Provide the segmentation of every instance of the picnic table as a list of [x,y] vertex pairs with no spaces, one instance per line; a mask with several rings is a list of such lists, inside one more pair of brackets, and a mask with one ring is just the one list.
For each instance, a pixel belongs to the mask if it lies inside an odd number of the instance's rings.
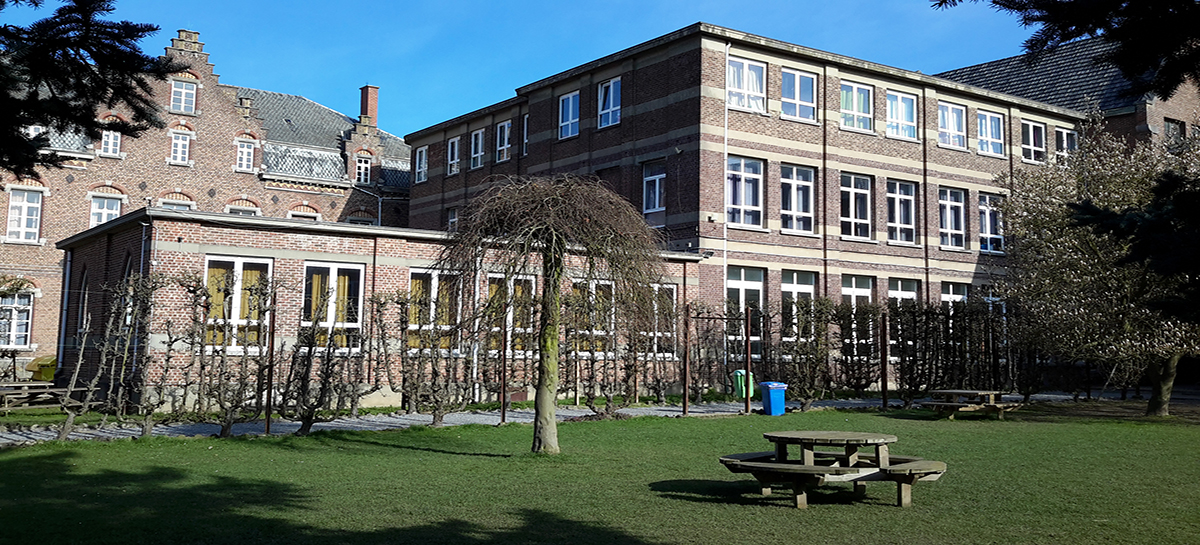
[[53,382],[45,381],[17,381],[13,382],[0,382],[0,410],[7,411],[53,406],[59,406],[61,396],[65,395],[69,392],[69,388],[55,388]]
[[1003,392],[990,390],[965,390],[948,389],[946,390],[934,390],[930,392],[933,401],[919,403],[924,407],[935,410],[939,417],[945,417],[952,420],[957,412],[971,412],[982,411],[986,413],[995,413],[1001,421],[1005,412],[1018,409],[1022,403],[1002,401]]
[[[795,496],[795,508],[807,508],[807,490],[812,487],[834,482],[853,482],[856,494],[865,495],[865,483],[872,481],[892,481],[897,483],[897,505],[903,507],[911,506],[911,486],[918,480],[935,481],[947,470],[944,462],[925,460],[918,457],[896,456],[889,453],[889,445],[898,441],[895,435],[858,432],[826,431],[784,431],[764,433],[764,438],[774,444],[775,451],[734,454],[721,457],[719,461],[733,473],[750,473],[760,482],[762,495],[770,495],[772,484],[791,485]],[[790,458],[788,451],[788,445],[799,445],[799,459]],[[858,452],[864,448],[874,448],[874,455]],[[817,447],[834,447],[838,450],[818,450]]]

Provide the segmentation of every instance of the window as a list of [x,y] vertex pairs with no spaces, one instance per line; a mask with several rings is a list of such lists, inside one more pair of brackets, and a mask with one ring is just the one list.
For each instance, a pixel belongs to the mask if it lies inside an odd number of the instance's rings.
[[241,140],[235,140],[236,154],[235,170],[242,172],[254,172],[255,143],[251,141]]
[[570,93],[559,97],[559,139],[563,139],[579,135],[580,103],[579,91]]
[[11,189],[9,197],[9,206],[6,241],[11,242],[36,243],[40,242],[40,222],[42,210],[43,195],[42,191]]
[[0,296],[0,347],[12,349],[26,349],[31,347],[31,318],[34,294],[30,292],[19,292]]
[[1078,149],[1078,136],[1076,132],[1071,130],[1056,128],[1055,133],[1056,140],[1055,151],[1056,156],[1063,158]]
[[458,225],[458,208],[447,208],[447,231],[452,232],[456,232]]
[[298,219],[310,221],[321,221],[321,215],[309,206],[306,206],[296,208],[287,212],[287,218],[292,219]]
[[357,265],[314,263],[305,263],[304,299],[300,326],[311,332],[311,337],[303,337],[299,342],[303,347],[306,343],[315,348],[332,348],[346,350],[354,350],[360,348],[361,332],[361,315],[363,266]]
[[644,354],[652,354],[661,357],[670,357],[676,353],[675,336],[677,317],[675,312],[676,304],[675,285],[652,285],[653,299],[652,319],[647,322],[644,330],[638,332],[638,336],[642,342],[637,351]]
[[121,133],[114,131],[106,130],[102,132],[100,152],[98,153],[102,156],[111,157],[120,157]]
[[91,201],[91,207],[89,228],[105,223],[114,219],[121,214],[121,206],[124,199],[117,197],[92,196]]
[[197,86],[195,83],[180,81],[172,81],[172,90],[170,110],[176,113],[180,113],[191,114],[195,113],[196,93]]
[[569,329],[574,338],[573,351],[584,352],[605,353],[613,350],[615,342],[615,302],[612,283],[607,282],[589,281],[574,281],[572,287],[572,294],[574,314]]
[[496,156],[495,160],[497,163],[506,161],[510,159],[511,139],[511,127],[512,123],[511,120],[496,124]]
[[453,175],[459,173],[459,159],[460,155],[459,150],[460,137],[454,137],[447,142],[447,175]]
[[1005,251],[1000,205],[1003,198],[998,195],[980,193],[979,197],[980,237],[980,251],[985,252],[1001,253]]
[[915,191],[916,183],[888,180],[887,185],[888,229],[888,241],[915,243]]
[[874,277],[842,274],[842,302],[856,307],[861,304],[867,304],[871,303],[873,299]]
[[264,316],[269,307],[271,267],[271,261],[228,257],[208,257],[205,276],[208,299],[208,308],[205,330],[205,344],[210,347],[259,347],[265,345],[266,339],[263,334]]
[[978,149],[979,153],[987,155],[1002,156],[1004,153],[1004,129],[1003,117],[999,114],[984,111],[980,110],[977,115],[978,123]]
[[737,58],[729,58],[726,73],[727,105],[733,108],[747,110],[760,113],[766,113],[766,99],[765,82],[766,68],[764,64]]
[[916,301],[919,283],[920,281],[913,279],[889,278],[889,283],[888,298],[893,300],[902,301]]
[[942,282],[941,291],[941,302],[948,303],[963,302],[968,298],[969,284],[949,282]]
[[939,188],[940,245],[947,247],[960,248],[965,248],[964,209],[965,198],[963,190],[955,189]]
[[[752,313],[759,313],[764,307],[764,269],[735,266],[728,266],[726,285],[727,291],[726,308],[726,317],[744,317],[745,309],[750,308]],[[729,321],[727,329],[727,340],[732,343],[731,351],[739,356],[744,349],[745,322]],[[761,339],[762,333],[762,320],[752,320],[750,335],[752,355],[761,355],[762,347]]]
[[1172,119],[1164,118],[1164,143],[1171,144],[1178,143],[1186,137],[1186,127],[1184,122]]
[[536,349],[534,279],[526,277],[506,278],[492,275],[488,280],[488,298],[487,317],[490,327],[487,342],[488,350],[496,351],[501,349],[507,337],[507,349],[515,353]]
[[963,106],[947,103],[939,103],[939,144],[943,146],[965,149],[967,145],[965,122],[966,111]]
[[1039,163],[1046,161],[1046,148],[1045,133],[1046,129],[1044,124],[1022,120],[1021,124],[1022,130],[1022,156],[1024,160]]
[[841,82],[841,127],[868,131],[872,130],[872,104],[873,88],[868,86],[850,82]]
[[782,337],[786,339],[811,335],[813,331],[798,331],[802,326],[799,317],[809,309],[815,296],[816,273],[811,272],[782,270],[781,317]]
[[781,117],[789,119],[797,119],[816,120],[816,75],[786,69],[782,69],[781,76]]
[[164,209],[185,211],[194,209],[194,202],[187,201],[165,200],[161,200],[158,204],[159,207]]
[[917,140],[916,111],[916,97],[912,95],[888,91],[887,96],[887,120],[886,131],[888,136],[893,137],[913,140]]
[[470,140],[470,168],[473,169],[483,166],[484,148],[484,129],[480,129],[472,132]]
[[168,160],[169,164],[184,165],[190,165],[190,151],[191,135],[184,133],[171,131],[171,149],[170,156]]
[[415,178],[415,183],[421,183],[427,181],[428,177],[428,146],[419,147],[415,152],[414,162]]
[[813,204],[813,183],[815,175],[814,169],[806,167],[781,165],[781,229],[799,231],[810,233],[814,231]]
[[665,225],[666,216],[665,189],[666,165],[665,161],[656,161],[643,165],[643,212],[646,222],[653,227],[659,227]]
[[522,150],[522,154],[523,156],[528,154],[529,135],[529,115],[525,114],[523,117],[522,127],[523,131]]
[[458,322],[461,302],[457,277],[433,272],[412,271],[410,277],[410,287],[408,347],[414,349],[449,349],[458,347],[455,336],[455,326]]
[[841,192],[840,223],[842,236],[867,239],[871,237],[871,179],[864,176],[849,174],[841,174]]
[[355,155],[355,182],[363,185],[371,183],[372,160],[369,155],[360,155]]
[[255,216],[261,215],[261,209],[255,206],[250,206],[228,205],[224,212],[232,215]]
[[599,114],[598,123],[598,127],[602,128],[620,123],[621,111],[621,81],[619,77],[614,79],[601,83],[598,89],[598,97],[599,101],[598,108]]
[[729,156],[727,162],[727,181],[726,190],[727,212],[727,222],[734,224],[757,226],[761,226],[762,215],[760,190],[762,181],[763,164],[760,160]]

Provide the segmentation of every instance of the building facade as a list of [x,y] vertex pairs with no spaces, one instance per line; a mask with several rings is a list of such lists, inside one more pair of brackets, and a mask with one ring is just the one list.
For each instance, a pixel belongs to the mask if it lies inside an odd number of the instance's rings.
[[[55,243],[144,207],[178,210],[182,214],[201,212],[367,224],[403,226],[407,220],[409,150],[402,139],[378,129],[378,88],[369,85],[360,89],[362,109],[359,118],[346,116],[302,97],[222,84],[196,32],[181,29],[164,54],[190,66],[153,86],[153,96],[161,105],[166,127],[131,138],[109,131],[97,143],[69,134],[50,134],[50,148],[66,159],[63,169],[42,169],[40,179],[3,179],[7,230],[0,242],[0,273],[20,276],[32,283],[32,289],[0,300],[0,349],[15,350],[19,361],[54,354],[65,338],[59,334],[65,255]],[[97,113],[100,119],[123,119],[126,113],[119,107]]]
[[409,226],[424,229],[453,229],[468,201],[504,176],[565,172],[595,174],[644,212],[646,221],[664,232],[669,249],[706,256],[699,266],[697,299],[719,309],[729,303],[774,308],[818,295],[854,302],[894,299],[957,300],[984,290],[1003,272],[1004,240],[999,205],[1009,190],[998,181],[1000,175],[1050,162],[1074,148],[1083,113],[1070,109],[701,23],[518,88],[514,98],[406,135],[414,154]]

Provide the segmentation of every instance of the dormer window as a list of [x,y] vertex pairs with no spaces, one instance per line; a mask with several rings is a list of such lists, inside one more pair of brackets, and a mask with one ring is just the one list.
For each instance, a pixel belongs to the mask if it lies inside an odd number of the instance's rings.
[[170,111],[178,113],[195,114],[196,92],[197,87],[196,83],[181,81],[172,81],[172,89]]
[[355,159],[355,181],[359,184],[369,184],[371,181],[371,157],[367,155],[357,155]]

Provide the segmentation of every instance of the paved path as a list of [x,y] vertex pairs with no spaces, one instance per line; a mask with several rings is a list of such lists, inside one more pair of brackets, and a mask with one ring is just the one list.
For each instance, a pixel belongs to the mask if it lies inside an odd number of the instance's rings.
[[[344,417],[328,422],[314,424],[313,430],[380,430],[401,429],[416,425],[428,425],[432,423],[432,415],[394,413],[383,415],[367,415],[356,418]],[[155,426],[153,434],[157,436],[208,436],[217,434],[220,427],[214,424],[176,423]],[[140,436],[140,427],[108,427],[101,429],[80,428],[71,434],[70,440],[108,440]],[[56,439],[58,430],[40,428],[32,430],[0,431],[0,446],[12,446]],[[445,416],[444,425],[480,424],[497,426],[500,422],[499,410],[452,413]],[[740,413],[745,404],[739,402],[694,404],[689,407],[689,416],[734,415]],[[682,406],[674,405],[627,408],[618,412],[634,416],[682,417]],[[815,402],[814,408],[871,408],[879,406],[879,399],[849,399]],[[260,421],[235,425],[232,432],[236,435],[255,434],[260,435],[265,432],[264,423]],[[507,422],[532,423],[534,416],[533,409],[514,409],[507,412]],[[272,422],[272,435],[291,434],[299,428],[299,422],[276,420]],[[557,417],[562,420],[594,414],[586,408],[558,407]],[[1039,394],[1032,397],[1036,401],[1070,401],[1072,396],[1059,394]],[[1020,401],[1020,396],[1005,396],[1005,401]],[[751,408],[761,409],[761,402],[754,401]],[[798,408],[800,403],[787,402],[787,407]]]

